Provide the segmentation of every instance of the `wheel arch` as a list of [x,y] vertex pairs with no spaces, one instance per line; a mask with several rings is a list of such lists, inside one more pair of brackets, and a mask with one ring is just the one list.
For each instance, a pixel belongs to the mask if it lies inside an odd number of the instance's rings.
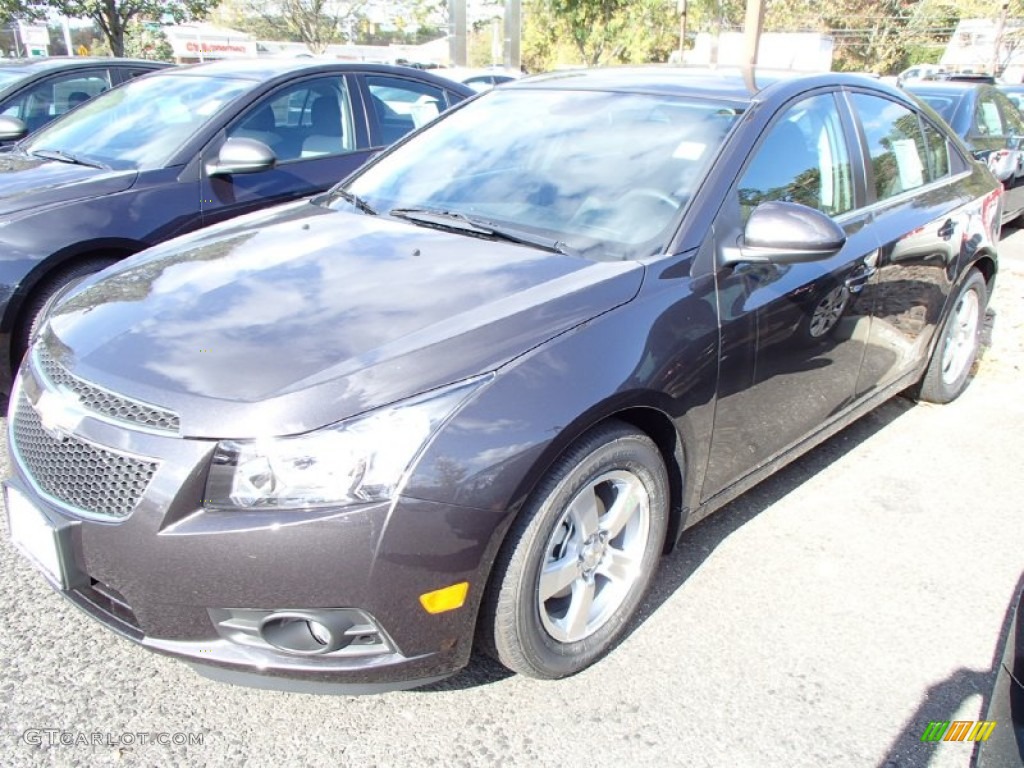
[[996,274],[998,270],[997,264],[993,254],[987,251],[984,251],[977,254],[975,260],[969,265],[968,270],[975,267],[981,273],[985,281],[988,294],[990,298],[994,285]]
[[0,326],[0,330],[9,335],[9,352],[12,362],[16,353],[17,340],[25,322],[23,315],[26,306],[30,306],[33,299],[54,277],[78,264],[90,259],[101,257],[113,257],[120,260],[140,251],[149,246],[137,241],[118,238],[107,238],[77,243],[60,250],[35,264],[28,274],[23,277],[14,293],[10,297]]
[[[589,431],[611,421],[619,421],[634,427],[653,441],[661,454],[669,478],[670,492],[669,520],[664,552],[672,551],[685,523],[685,518],[688,512],[688,496],[696,484],[694,466],[687,460],[691,454],[687,449],[687,439],[677,427],[677,422],[669,414],[669,409],[654,402],[654,397],[644,398],[640,392],[625,401],[615,401],[593,408],[564,427],[548,444],[524,475],[524,480],[513,496],[516,517],[528,498],[559,459],[578,440]],[[685,416],[682,420],[684,433],[689,431]]]

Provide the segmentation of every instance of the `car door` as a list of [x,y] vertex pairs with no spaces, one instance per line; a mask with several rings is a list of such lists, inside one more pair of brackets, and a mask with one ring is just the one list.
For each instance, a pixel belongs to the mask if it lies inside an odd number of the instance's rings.
[[[273,204],[308,196],[328,189],[361,165],[371,153],[359,99],[353,98],[351,77],[333,74],[306,78],[281,86],[258,100],[235,119],[203,150],[200,198],[203,224],[207,225]],[[268,146],[275,154],[277,161],[274,169],[248,174],[210,175],[207,171],[226,139],[233,137],[254,139]]]
[[877,94],[853,92],[849,98],[862,134],[863,150],[871,160],[867,165],[869,199],[874,200],[874,230],[880,250],[876,270],[865,289],[863,299],[870,304],[872,320],[857,390],[860,395],[881,389],[905,377],[925,355],[951,288],[967,227],[968,208],[974,197],[963,188],[968,170],[967,161],[946,137],[940,128],[908,106]]
[[[877,257],[877,244],[868,227],[872,215],[859,206],[858,155],[850,144],[852,125],[835,93],[828,91],[803,98],[781,110],[761,137],[713,225],[720,266],[716,275],[721,343],[720,373],[713,436],[702,498],[707,499],[802,440],[851,403],[861,363],[869,319],[860,301],[861,285]],[[844,230],[847,239],[840,251],[829,257],[803,263],[778,264],[735,260],[745,223],[756,206],[767,201],[788,201],[824,211]]]
[[0,114],[17,118],[24,122],[30,134],[72,109],[111,87],[111,73],[107,67],[96,67],[55,74],[39,80],[6,99],[0,107]]

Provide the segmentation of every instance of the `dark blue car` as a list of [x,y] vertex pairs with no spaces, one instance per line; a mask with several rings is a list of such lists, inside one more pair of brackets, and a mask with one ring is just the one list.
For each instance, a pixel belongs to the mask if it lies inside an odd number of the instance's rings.
[[173,66],[162,62],[117,58],[53,57],[38,59],[0,62],[0,115],[15,118],[23,122],[28,133],[33,132],[85,102],[117,85],[153,71]]
[[1020,218],[1024,211],[1024,118],[1008,97],[994,86],[976,82],[956,82],[920,81],[904,86],[906,90],[922,99],[944,119],[970,148],[975,158],[985,162],[1002,183],[1006,192],[1004,196],[1003,223]]
[[[158,72],[113,89],[49,125],[0,156],[0,390],[5,390],[30,338],[41,309],[68,284],[132,254],[177,235],[263,207],[323,191],[345,177],[374,153],[473,93],[470,88],[421,71],[401,67],[303,61],[255,60],[214,63]],[[16,137],[26,130],[22,120],[0,117],[0,139]]]

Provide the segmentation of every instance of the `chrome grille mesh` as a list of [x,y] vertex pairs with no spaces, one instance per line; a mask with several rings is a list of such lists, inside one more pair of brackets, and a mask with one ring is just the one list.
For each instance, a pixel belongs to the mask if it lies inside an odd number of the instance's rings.
[[76,395],[84,408],[108,418],[157,430],[175,432],[179,431],[179,418],[177,414],[109,392],[79,379],[68,372],[53,358],[43,345],[39,345],[34,353],[43,374],[54,385],[64,387]]
[[157,462],[143,460],[111,451],[70,436],[59,438],[52,435],[43,428],[40,418],[23,393],[19,394],[11,429],[13,444],[25,469],[42,491],[73,508],[93,514],[115,518],[124,518],[134,509],[157,469]]

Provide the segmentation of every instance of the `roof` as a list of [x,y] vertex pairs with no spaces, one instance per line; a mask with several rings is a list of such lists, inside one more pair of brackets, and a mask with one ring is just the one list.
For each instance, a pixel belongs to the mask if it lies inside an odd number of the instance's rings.
[[986,83],[974,81],[946,81],[922,80],[909,82],[902,85],[903,89],[914,93],[959,94],[976,90],[982,87],[994,87]]
[[156,67],[163,67],[170,66],[165,63],[139,59],[100,57],[47,57],[45,58],[0,60],[0,71],[28,74],[65,69],[70,69],[108,64],[125,64],[146,65]]
[[466,86],[439,76],[430,71],[394,65],[351,62],[304,58],[267,58],[228,59],[179,67],[165,74],[176,76],[205,76],[242,79],[262,82],[297,72],[344,72],[348,71],[389,75],[404,75],[424,80],[467,96],[475,95],[474,91]]
[[831,85],[865,85],[875,88],[886,88],[877,79],[866,76],[831,72],[810,74],[801,72],[743,68],[718,68],[712,69],[671,66],[650,66],[646,67],[610,67],[594,69],[565,70],[529,77],[503,85],[503,89],[540,87],[590,90],[643,92],[664,95],[683,95],[734,102],[747,103],[757,99],[763,93],[777,84],[791,83],[808,87]]

